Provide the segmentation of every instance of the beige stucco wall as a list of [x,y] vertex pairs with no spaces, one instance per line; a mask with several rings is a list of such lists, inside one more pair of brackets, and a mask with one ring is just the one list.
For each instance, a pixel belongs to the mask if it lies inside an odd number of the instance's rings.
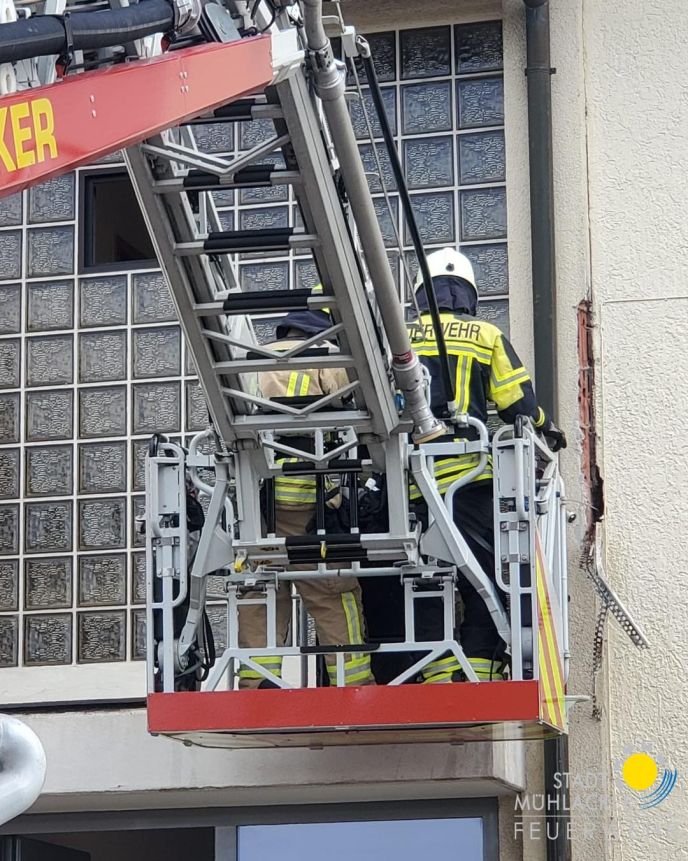
[[[688,762],[681,666],[686,633],[685,484],[687,461],[681,426],[687,403],[681,382],[687,369],[684,341],[688,312],[685,272],[688,255],[685,201],[688,190],[688,97],[683,46],[688,36],[688,7],[680,0],[662,3],[572,0],[552,4],[552,32],[556,183],[560,349],[561,419],[569,431],[575,427],[575,349],[574,306],[589,290],[596,322],[598,428],[601,444],[600,466],[605,483],[606,514],[604,531],[607,576],[652,641],[652,652],[637,652],[613,621],[608,628],[607,697],[602,683],[603,721],[592,721],[588,704],[575,710],[571,738],[571,770],[582,775],[603,774],[603,790],[574,792],[574,805],[574,858],[657,859],[688,857],[688,796],[679,788],[657,808],[644,812],[618,779],[621,762],[630,751],[647,750],[681,772]],[[573,693],[590,693],[593,610],[589,585],[572,565]],[[575,444],[568,454],[570,496],[581,494],[575,479],[578,451]],[[599,797],[600,805],[587,803],[591,795]]]
[[[605,537],[607,572],[652,640],[650,654],[631,649],[615,627],[609,641],[609,720],[612,762],[651,743],[657,756],[684,772],[688,758],[685,719],[686,698],[681,681],[688,612],[685,540],[688,458],[681,430],[688,402],[682,384],[688,365],[686,358],[688,231],[684,210],[688,191],[688,99],[684,48],[688,34],[688,8],[679,0],[655,4],[631,0],[621,5],[611,2],[586,4],[585,35],[588,87],[592,288],[599,325],[602,459],[607,505]],[[656,809],[640,812],[621,787],[617,794],[616,812],[623,851],[641,858],[688,858],[688,796],[680,788]],[[616,844],[610,857],[622,858]]]

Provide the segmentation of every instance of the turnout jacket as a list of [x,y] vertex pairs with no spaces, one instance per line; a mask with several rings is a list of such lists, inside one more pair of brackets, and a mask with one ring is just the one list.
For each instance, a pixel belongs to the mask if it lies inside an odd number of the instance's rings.
[[[519,415],[529,416],[538,428],[544,427],[550,419],[537,403],[530,376],[509,341],[495,325],[464,313],[443,311],[440,317],[452,375],[455,382],[455,398],[459,411],[487,423],[489,402],[493,402],[501,419],[509,424]],[[448,418],[440,371],[440,358],[430,314],[424,314],[408,328],[412,347],[429,372],[431,381],[431,408],[436,418]],[[475,454],[435,459],[435,474],[440,491],[444,492],[455,479],[478,464],[479,456]],[[452,434],[445,440],[474,438],[468,428],[459,435]],[[492,467],[489,461],[487,468],[475,480],[492,479]],[[421,496],[414,485],[411,490],[411,499]]]
[[[259,373],[259,387],[264,398],[314,396],[331,394],[348,385],[349,381],[345,369],[317,369],[301,371],[290,371],[286,369]],[[275,481],[275,502],[278,507],[289,508],[301,508],[316,505],[316,485],[315,478],[308,476],[278,476]],[[298,339],[287,339],[270,344],[269,348],[277,352],[285,352],[302,342]],[[290,439],[286,437],[284,441],[288,444]],[[285,458],[293,461],[297,458]]]

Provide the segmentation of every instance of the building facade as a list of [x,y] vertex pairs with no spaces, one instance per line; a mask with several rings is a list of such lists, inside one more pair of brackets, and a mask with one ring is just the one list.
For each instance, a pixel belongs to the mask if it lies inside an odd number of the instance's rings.
[[[120,160],[115,156],[0,203],[0,702],[15,708],[43,739],[50,767],[44,795],[33,810],[0,833],[23,835],[27,858],[113,858],[220,859],[296,858],[305,835],[326,851],[405,860],[434,845],[436,859],[534,861],[546,858],[555,828],[566,828],[573,859],[662,858],[688,852],[687,803],[681,782],[688,757],[681,721],[684,699],[680,686],[686,576],[682,545],[681,336],[687,303],[681,275],[688,245],[682,210],[688,103],[678,47],[688,32],[688,15],[677,0],[652,10],[647,4],[550,0],[557,289],[558,418],[570,441],[563,459],[574,522],[570,530],[571,694],[595,698],[572,707],[568,776],[571,803],[544,822],[542,745],[538,742],[235,752],[192,749],[145,733],[143,554],[132,524],[143,503],[143,453],[149,433],[159,430],[184,439],[205,425],[206,413],[194,371]],[[341,10],[371,40],[384,95],[424,239],[431,248],[455,243],[474,260],[481,290],[480,313],[508,331],[526,365],[533,366],[530,217],[524,6],[522,0],[441,0],[431,3],[349,0]],[[578,561],[597,529],[608,579],[636,615],[653,646],[639,653],[613,624],[604,629],[609,642],[594,660],[600,608],[591,580]],[[217,199],[226,229],[293,225],[298,214],[289,190],[277,188],[260,193],[226,193]],[[241,283],[250,290],[313,284],[314,271],[307,256],[240,260]],[[414,263],[391,177],[383,163],[388,198],[374,176],[369,180],[399,282]],[[643,790],[631,791],[623,765],[633,753],[649,754],[661,770],[679,770],[679,784],[661,804],[641,810]],[[260,124],[248,127],[204,126],[198,143],[209,152],[237,151],[255,145]],[[365,163],[375,168],[363,115],[353,102],[352,116]]]

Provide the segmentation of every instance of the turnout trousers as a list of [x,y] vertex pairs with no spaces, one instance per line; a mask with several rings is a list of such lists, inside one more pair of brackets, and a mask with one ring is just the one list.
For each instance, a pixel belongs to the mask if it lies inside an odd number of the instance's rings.
[[[351,577],[327,577],[329,578],[296,580],[295,584],[308,612],[314,619],[319,643],[323,645],[354,645],[364,643],[366,638],[361,591],[357,578]],[[266,610],[264,605],[242,605],[239,601],[239,643],[242,648],[264,648],[266,644]],[[314,512],[314,506],[305,505],[298,507],[276,507],[276,534],[280,537],[305,534]],[[283,580],[277,589],[276,600],[277,643],[282,645],[286,643],[292,614],[291,585]],[[345,653],[345,685],[374,684],[368,653]],[[239,688],[259,688],[265,677],[248,666],[242,665],[239,675]],[[277,678],[282,678],[282,660],[280,656],[258,656],[253,659]],[[325,657],[330,684],[336,685],[336,667],[334,654]],[[248,592],[245,598],[256,597],[258,593]],[[302,565],[304,569],[316,566]]]

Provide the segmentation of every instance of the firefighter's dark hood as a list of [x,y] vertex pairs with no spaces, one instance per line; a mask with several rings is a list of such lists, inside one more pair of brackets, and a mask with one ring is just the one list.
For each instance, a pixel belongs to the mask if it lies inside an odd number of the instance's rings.
[[322,332],[329,328],[333,325],[331,317],[326,311],[320,310],[306,310],[304,311],[295,311],[288,314],[280,321],[276,328],[276,337],[280,340],[286,338],[291,329],[297,330],[309,336]]
[[[461,312],[475,317],[477,310],[477,297],[475,289],[464,279],[449,275],[441,275],[432,279],[439,309],[443,311]],[[429,310],[429,305],[424,284],[417,290],[416,297],[420,311],[425,312]]]

